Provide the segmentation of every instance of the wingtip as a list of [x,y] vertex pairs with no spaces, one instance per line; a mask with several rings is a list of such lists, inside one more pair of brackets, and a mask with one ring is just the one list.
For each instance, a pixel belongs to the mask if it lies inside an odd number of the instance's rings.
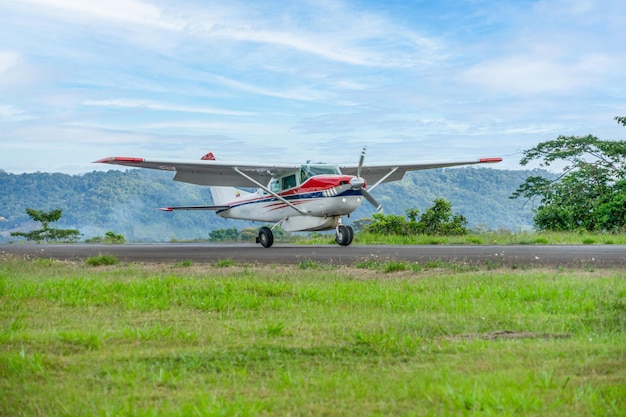
[[111,157],[107,157],[93,162],[94,163],[113,163],[111,164],[120,163],[139,163],[144,162],[144,158],[132,157],[120,157],[115,156]]
[[162,208],[157,208],[158,210],[168,212],[172,212],[173,210],[173,208],[171,207],[166,207]]
[[498,157],[493,157],[495,158],[483,158],[479,159],[479,163],[497,163],[502,162],[503,159]]

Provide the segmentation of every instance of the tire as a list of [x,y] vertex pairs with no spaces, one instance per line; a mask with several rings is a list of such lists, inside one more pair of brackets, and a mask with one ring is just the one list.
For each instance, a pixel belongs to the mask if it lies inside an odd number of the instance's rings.
[[343,225],[339,225],[337,228],[336,237],[336,241],[339,245],[344,246],[348,246],[351,242],[352,241],[351,237],[353,237],[353,231],[351,234],[351,231],[349,227]]
[[259,231],[258,237],[258,241],[262,246],[266,248],[270,248],[273,244],[273,234],[270,228],[266,227],[262,227]]
[[349,234],[348,244],[347,242],[346,246],[347,246],[351,244],[353,240],[354,236],[354,231],[352,227],[350,226],[346,226],[348,230]]

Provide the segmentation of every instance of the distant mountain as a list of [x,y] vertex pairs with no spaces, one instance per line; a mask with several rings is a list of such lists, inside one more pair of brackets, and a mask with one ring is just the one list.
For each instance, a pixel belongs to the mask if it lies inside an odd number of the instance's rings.
[[[171,205],[201,205],[212,204],[211,194],[207,187],[174,182],[170,172],[131,169],[126,171],[96,171],[81,175],[50,173],[10,174],[0,170],[0,216],[7,220],[0,222],[0,241],[10,241],[9,232],[29,230],[37,227],[24,212],[27,207],[42,210],[63,209],[63,217],[53,227],[79,229],[85,237],[102,236],[107,230],[121,234],[131,241],[161,241],[206,238],[211,230],[231,227],[242,228],[252,226],[251,222],[222,219],[209,211],[199,211],[165,213],[155,209]],[[494,230],[503,228],[515,231],[533,226],[531,209],[520,201],[508,198],[529,175],[551,175],[542,171],[513,171],[471,167],[450,169],[440,169],[408,173],[402,181],[380,185],[373,193],[384,206],[385,213],[404,215],[407,208],[416,208],[423,212],[437,198],[444,198],[452,203],[453,212],[465,215],[470,226]],[[348,221],[371,217],[372,207],[365,202]]]

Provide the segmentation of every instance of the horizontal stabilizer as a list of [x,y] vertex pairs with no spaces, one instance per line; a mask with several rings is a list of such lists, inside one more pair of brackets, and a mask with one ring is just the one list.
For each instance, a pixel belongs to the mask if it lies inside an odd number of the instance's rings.
[[211,210],[216,211],[229,209],[230,207],[231,206],[223,205],[213,205],[211,206],[182,206],[172,207],[158,208],[159,210],[169,212],[176,210]]

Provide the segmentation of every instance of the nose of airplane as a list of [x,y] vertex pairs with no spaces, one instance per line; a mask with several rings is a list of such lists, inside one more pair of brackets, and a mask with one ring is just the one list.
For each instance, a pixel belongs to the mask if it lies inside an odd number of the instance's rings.
[[355,190],[364,188],[365,186],[365,182],[363,178],[355,177],[353,177],[350,181],[350,183],[351,187]]

